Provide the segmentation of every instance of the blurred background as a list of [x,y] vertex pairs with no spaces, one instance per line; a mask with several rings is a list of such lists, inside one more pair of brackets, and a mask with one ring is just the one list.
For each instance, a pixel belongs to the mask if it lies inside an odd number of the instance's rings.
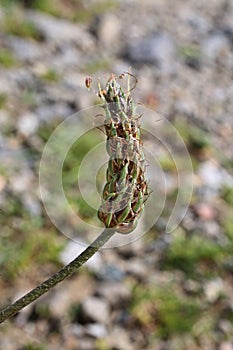
[[[233,117],[233,0],[173,0],[134,0],[66,0],[0,0],[0,262],[0,306],[3,307],[35,286],[63,266],[82,248],[65,237],[55,228],[47,216],[40,199],[38,179],[39,163],[43,149],[50,135],[61,122],[74,113],[98,101],[94,94],[88,92],[84,84],[85,76],[108,77],[112,73],[120,74],[130,68],[139,81],[133,93],[135,99],[165,116],[176,128],[182,137],[190,153],[194,174],[194,191],[186,216],[177,229],[170,234],[163,233],[167,218],[166,209],[156,224],[143,239],[119,248],[102,250],[77,274],[3,324],[0,329],[0,343],[3,350],[51,350],[60,348],[70,350],[188,350],[205,349],[233,350]],[[94,128],[91,132],[76,141],[70,149],[64,162],[63,185],[69,202],[84,220],[91,223],[96,217],[96,213],[75,190],[79,165],[85,154],[104,138],[104,134]],[[170,185],[166,196],[172,208],[177,192],[176,168],[169,156],[161,152],[157,157]]]

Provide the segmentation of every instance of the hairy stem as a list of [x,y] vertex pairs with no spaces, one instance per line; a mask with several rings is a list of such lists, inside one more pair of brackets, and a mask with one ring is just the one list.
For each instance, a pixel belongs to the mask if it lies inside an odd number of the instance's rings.
[[0,311],[0,323],[13,316],[22,309],[26,306],[30,304],[55,286],[66,278],[70,276],[93,256],[114,234],[114,230],[105,229],[97,239],[91,244],[78,256],[71,262],[39,285],[19,299],[10,305],[6,307]]

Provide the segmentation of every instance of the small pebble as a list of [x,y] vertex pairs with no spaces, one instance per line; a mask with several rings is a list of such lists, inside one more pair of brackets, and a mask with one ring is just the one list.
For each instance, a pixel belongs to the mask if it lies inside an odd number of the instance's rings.
[[35,114],[29,113],[27,113],[19,118],[17,125],[18,131],[23,135],[26,137],[27,137],[35,133],[37,130],[39,126],[39,123],[37,118]]
[[3,190],[6,184],[6,178],[4,176],[0,175],[0,192]]
[[219,350],[233,350],[233,343],[227,341],[222,343],[221,344],[219,348]]
[[199,171],[198,169],[198,174],[203,183],[214,190],[218,190],[225,181],[224,176],[224,174],[222,170],[219,166],[215,161],[208,160],[208,161],[203,162],[200,166]]
[[216,216],[216,212],[214,208],[209,205],[205,203],[200,203],[195,206],[195,210],[197,214],[201,219],[206,220],[213,220]]
[[30,11],[29,10],[28,15],[30,20],[44,36],[51,43],[55,44],[59,46],[64,43],[71,42],[75,43],[80,46],[84,50],[93,50],[94,46],[94,41],[92,37],[88,32],[83,30],[80,26],[76,24],[63,19],[57,18],[40,12]]
[[229,43],[226,37],[227,36],[225,36],[221,34],[212,34],[214,35],[210,35],[207,39],[205,39],[202,46],[202,50],[204,54],[209,59],[213,60],[213,61],[217,59],[215,58],[221,57],[225,53],[230,50]]
[[10,47],[15,54],[18,59],[26,62],[30,62],[33,63],[39,59],[41,59],[45,56],[46,52],[42,47],[42,46],[38,45],[36,42],[22,38],[17,37],[9,37],[8,42],[9,47]]
[[212,280],[206,283],[204,287],[204,291],[207,299],[210,303],[214,303],[220,297],[224,291],[224,284],[222,280],[223,279],[217,278],[214,280]]
[[107,15],[102,15],[100,19],[98,24],[97,29],[98,38],[103,46],[107,47],[112,46],[110,47],[119,46],[120,32],[121,28],[121,24],[119,19],[116,15],[112,14],[105,14]]
[[108,265],[104,265],[98,273],[98,274],[102,279],[110,281],[115,281],[119,282],[122,281],[125,276],[125,275],[124,271],[123,271],[115,265],[113,264],[106,264]]
[[97,323],[93,323],[91,324],[87,324],[86,327],[86,334],[95,338],[102,338],[106,337],[108,333],[106,327],[104,325]]
[[22,201],[24,206],[31,215],[31,216],[35,217],[36,216],[40,216],[42,212],[41,209],[41,205],[39,200],[36,196],[31,194],[32,193],[27,193],[22,197]]
[[34,174],[28,169],[29,170],[25,169],[17,173],[10,178],[10,182],[11,188],[16,194],[21,194],[24,192],[28,192],[30,188],[32,189],[33,180],[34,178]]
[[126,303],[130,298],[131,293],[130,292],[129,288],[124,284],[116,282],[105,282],[100,285],[97,291],[97,292],[100,296],[105,298],[111,305],[112,306],[116,307]]
[[93,321],[99,323],[107,324],[109,323],[110,313],[109,305],[107,301],[106,300],[95,297],[88,297],[88,298],[84,300],[82,304],[82,308],[83,316],[91,321]]
[[174,57],[174,44],[172,39],[170,35],[162,32],[160,32],[153,34],[149,35],[141,39],[136,40],[129,44],[128,50],[128,54],[129,58],[132,62],[138,63],[151,64],[157,65],[162,71],[167,71],[171,70],[171,63]]

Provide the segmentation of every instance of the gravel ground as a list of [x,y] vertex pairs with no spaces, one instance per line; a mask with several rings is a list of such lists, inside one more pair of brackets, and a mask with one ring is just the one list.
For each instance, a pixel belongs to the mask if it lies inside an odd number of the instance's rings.
[[[207,349],[233,350],[233,282],[232,278],[233,226],[232,216],[233,200],[233,15],[233,0],[187,1],[176,0],[171,3],[167,0],[117,1],[67,2],[67,7],[59,1],[60,13],[50,14],[12,2],[12,7],[0,3],[0,216],[1,223],[0,274],[1,306],[5,305],[34,286],[73,258],[83,247],[64,237],[54,227],[47,217],[40,198],[38,181],[39,161],[46,141],[57,125],[76,112],[93,105],[96,101],[95,96],[86,89],[84,82],[86,75],[92,75],[95,84],[98,77],[105,79],[112,72],[119,74],[129,69],[138,78],[137,86],[133,92],[135,99],[145,106],[157,111],[157,122],[152,125],[171,148],[171,152],[183,160],[181,174],[184,200],[175,215],[177,224],[186,203],[188,207],[182,223],[169,234],[164,231],[176,199],[177,183],[177,170],[158,141],[145,134],[145,144],[156,157],[166,182],[166,189],[153,167],[148,166],[148,175],[155,187],[151,202],[155,213],[160,210],[160,194],[168,199],[160,217],[143,238],[117,248],[103,250],[90,260],[84,269],[0,327],[1,348],[5,350],[51,350],[61,348],[69,350],[129,350],[134,349],[157,350]],[[175,139],[171,139],[167,125],[173,125],[182,137],[190,154],[193,170],[193,192],[191,200],[187,204],[188,183],[192,174],[186,168],[188,163],[185,155],[180,153]],[[150,112],[145,107],[143,119],[150,118]],[[72,219],[68,217],[68,229],[73,228]],[[91,239],[93,234],[85,228],[84,232]],[[139,230],[144,230],[146,223],[142,222]],[[71,174],[69,163],[66,171]]]

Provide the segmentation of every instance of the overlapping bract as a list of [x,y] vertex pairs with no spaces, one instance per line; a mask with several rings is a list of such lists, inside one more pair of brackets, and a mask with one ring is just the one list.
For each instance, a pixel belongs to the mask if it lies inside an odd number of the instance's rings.
[[104,100],[105,118],[104,124],[107,137],[106,148],[109,155],[108,167],[106,177],[106,181],[102,196],[102,202],[98,212],[99,219],[104,223],[107,228],[115,228],[118,232],[125,233],[129,233],[136,227],[138,219],[143,209],[145,201],[148,195],[148,184],[145,175],[145,159],[142,147],[140,124],[140,116],[136,114],[136,107],[129,90],[125,94],[115,76],[111,75],[104,90],[99,87],[99,91],[98,95]]

